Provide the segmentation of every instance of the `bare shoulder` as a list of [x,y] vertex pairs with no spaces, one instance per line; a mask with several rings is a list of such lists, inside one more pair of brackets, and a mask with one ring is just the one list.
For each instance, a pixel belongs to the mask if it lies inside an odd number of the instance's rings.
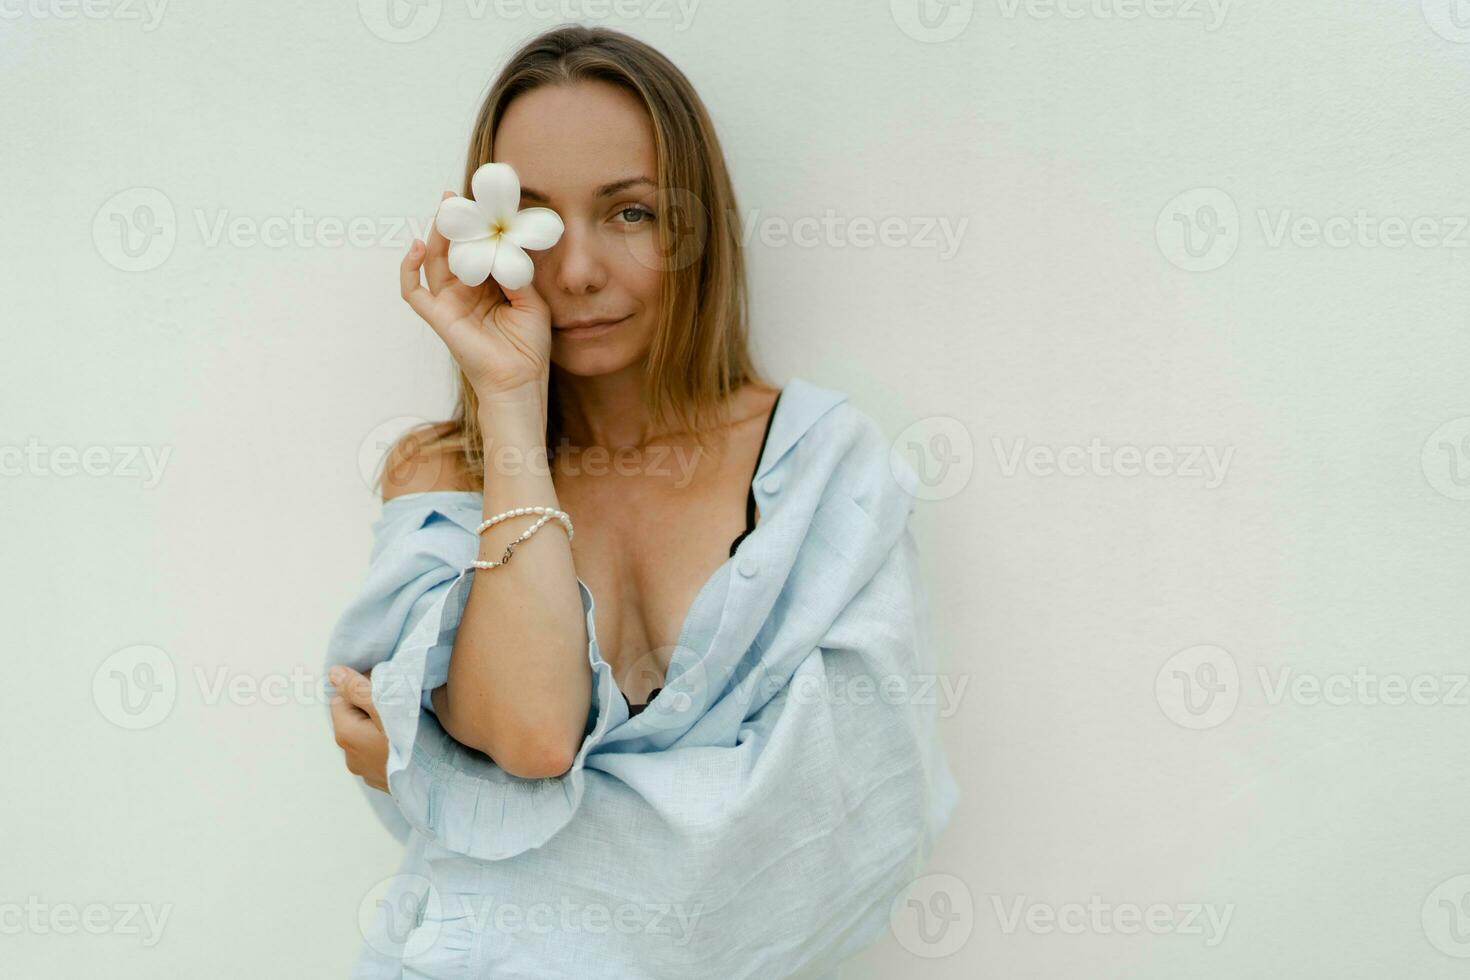
[[750,382],[741,388],[732,399],[732,417],[739,422],[757,420],[764,421],[773,407],[782,389],[771,385],[758,382]]
[[438,491],[471,491],[477,488],[460,449],[444,441],[456,433],[455,422],[444,422],[413,430],[398,440],[390,450],[384,463],[382,482],[382,499],[386,501],[410,493]]

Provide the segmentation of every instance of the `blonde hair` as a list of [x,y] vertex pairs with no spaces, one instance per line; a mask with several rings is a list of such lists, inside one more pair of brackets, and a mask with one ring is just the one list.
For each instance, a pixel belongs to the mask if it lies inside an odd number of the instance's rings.
[[[512,100],[543,85],[565,85],[594,80],[615,85],[637,96],[651,117],[656,144],[658,233],[665,266],[660,292],[659,316],[644,375],[644,400],[656,428],[679,425],[675,431],[692,433],[702,448],[710,448],[710,435],[728,424],[728,398],[749,382],[766,386],[749,353],[748,308],[744,262],[740,249],[735,196],[714,126],[691,83],[673,63],[647,44],[615,30],[567,24],[528,40],[511,58],[491,86],[481,106],[471,134],[462,194],[471,196],[470,179],[479,166],[492,160],[494,134]],[[399,445],[404,458],[436,452],[453,452],[477,488],[483,488],[484,460],[476,394],[461,371],[454,418],[413,428]],[[552,456],[563,434],[554,364],[549,382],[546,445]]]

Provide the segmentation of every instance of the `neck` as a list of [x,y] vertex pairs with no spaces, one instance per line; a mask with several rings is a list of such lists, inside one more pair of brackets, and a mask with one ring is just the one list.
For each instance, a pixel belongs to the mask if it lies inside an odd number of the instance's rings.
[[564,436],[570,445],[583,448],[598,447],[612,451],[640,447],[661,434],[653,428],[651,418],[643,400],[643,363],[636,362],[616,372],[588,377],[571,375],[563,372],[557,374],[557,393]]

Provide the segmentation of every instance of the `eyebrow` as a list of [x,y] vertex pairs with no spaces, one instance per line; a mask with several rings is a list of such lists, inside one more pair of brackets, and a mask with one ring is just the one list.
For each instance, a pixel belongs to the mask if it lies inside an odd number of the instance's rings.
[[[600,198],[612,195],[636,185],[644,184],[655,187],[655,181],[645,176],[638,176],[623,179],[600,186],[595,190],[595,196]],[[526,187],[522,187],[521,192],[522,198],[544,204],[549,203],[549,198],[542,192]]]

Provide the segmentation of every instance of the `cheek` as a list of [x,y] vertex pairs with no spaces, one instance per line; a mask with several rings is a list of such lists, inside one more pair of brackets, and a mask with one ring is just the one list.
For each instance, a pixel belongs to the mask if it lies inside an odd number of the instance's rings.
[[675,257],[666,256],[660,244],[657,230],[651,228],[645,231],[625,235],[616,251],[620,275],[624,276],[630,289],[637,288],[641,296],[651,291],[656,294],[659,282],[664,272],[673,267]]
[[627,249],[616,257],[613,274],[621,291],[637,300],[645,313],[655,313],[664,274],[664,266],[656,242],[638,241],[629,241]]

